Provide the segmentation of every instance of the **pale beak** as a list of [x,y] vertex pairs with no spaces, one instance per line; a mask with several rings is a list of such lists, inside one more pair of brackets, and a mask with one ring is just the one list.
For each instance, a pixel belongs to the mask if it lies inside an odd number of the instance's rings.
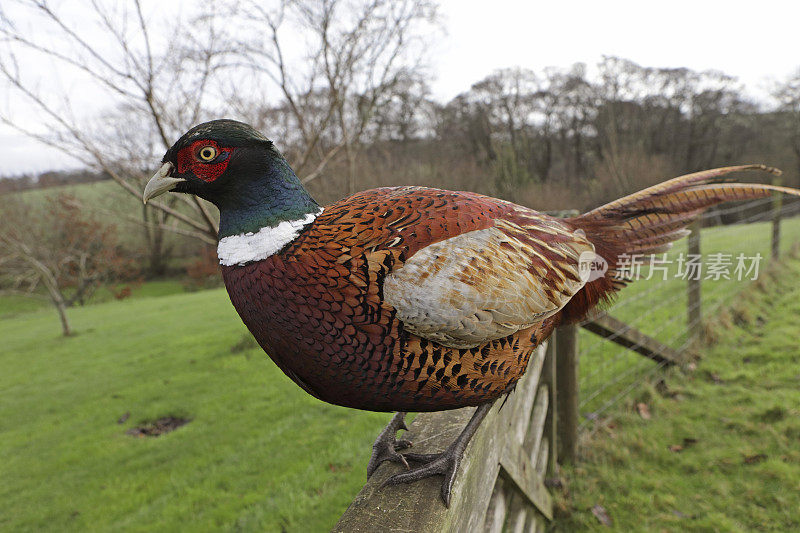
[[143,203],[146,204],[149,200],[175,188],[177,184],[186,180],[175,178],[169,176],[174,167],[172,163],[166,162],[161,167],[146,184],[143,194]]

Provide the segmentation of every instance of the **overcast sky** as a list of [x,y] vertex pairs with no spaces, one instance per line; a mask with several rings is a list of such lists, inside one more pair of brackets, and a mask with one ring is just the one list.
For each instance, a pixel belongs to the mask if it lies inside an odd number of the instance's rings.
[[[597,63],[603,54],[620,56],[650,67],[688,67],[695,70],[717,69],[739,78],[754,97],[766,99],[771,82],[783,79],[799,67],[798,22],[800,18],[800,2],[789,0],[730,1],[676,0],[661,2],[604,0],[580,1],[442,0],[440,4],[447,33],[432,48],[434,96],[441,101],[448,100],[496,69],[517,66],[538,70],[551,66],[568,66],[575,62]],[[64,167],[64,156],[26,139],[0,126],[1,174]],[[10,95],[1,95],[3,102],[8,102]]]
[[643,66],[662,67],[687,67],[697,70],[715,69],[736,76],[758,95],[766,93],[765,81],[769,78],[781,79],[800,67],[800,4],[797,0],[720,1],[698,0],[671,0],[667,2],[606,0],[602,1],[523,1],[501,0],[484,1],[444,0],[441,4],[448,32],[435,55],[438,79],[434,85],[437,97],[450,98],[495,69],[517,65],[537,70],[550,66],[567,66],[578,61],[594,64],[604,55],[614,55],[633,60]]

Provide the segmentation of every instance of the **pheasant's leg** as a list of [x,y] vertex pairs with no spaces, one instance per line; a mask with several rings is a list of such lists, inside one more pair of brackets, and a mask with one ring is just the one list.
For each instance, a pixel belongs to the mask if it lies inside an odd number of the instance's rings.
[[389,423],[376,439],[373,445],[373,452],[367,467],[367,474],[370,478],[380,464],[386,461],[390,461],[400,463],[409,468],[407,461],[398,451],[411,447],[411,442],[403,439],[399,440],[396,439],[396,433],[401,429],[408,430],[404,420],[406,412],[397,412]]
[[463,454],[469,442],[474,435],[477,429],[491,408],[492,403],[480,405],[462,432],[456,439],[444,452],[436,454],[417,454],[409,453],[404,455],[405,459],[421,462],[425,464],[406,472],[397,474],[388,479],[384,485],[390,485],[412,482],[435,475],[443,475],[444,479],[441,488],[441,496],[446,506],[449,507],[452,486]]

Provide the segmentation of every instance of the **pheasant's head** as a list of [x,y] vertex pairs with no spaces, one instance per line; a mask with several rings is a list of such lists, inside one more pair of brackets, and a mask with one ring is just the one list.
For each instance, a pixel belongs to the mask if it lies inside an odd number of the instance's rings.
[[294,220],[308,213],[318,211],[318,206],[304,189],[283,156],[265,136],[247,124],[229,119],[222,119],[199,124],[188,131],[164,154],[161,167],[146,185],[143,195],[144,202],[169,191],[193,194],[214,204],[220,209],[220,237],[238,233],[256,231],[262,227],[274,225],[284,220]]
[[200,124],[187,131],[164,155],[161,167],[146,186],[143,197],[144,202],[168,191],[191,193],[219,205],[253,178],[257,178],[271,161],[282,157],[269,139],[247,124],[227,119],[223,119]]

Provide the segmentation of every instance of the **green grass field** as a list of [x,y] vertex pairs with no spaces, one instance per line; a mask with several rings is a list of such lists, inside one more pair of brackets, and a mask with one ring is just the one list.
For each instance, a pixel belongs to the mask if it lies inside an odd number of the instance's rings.
[[[44,309],[0,321],[0,480],[0,531],[208,530],[218,528],[270,531],[322,531],[331,528],[363,483],[372,440],[390,416],[335,407],[313,399],[286,378],[259,349],[242,340],[246,333],[223,290],[116,301],[69,310],[77,336],[60,338],[55,313]],[[124,434],[130,427],[168,415],[192,418],[191,423],[158,438],[137,438]],[[116,423],[128,411],[131,417],[123,424]]]
[[[131,293],[128,299],[149,298],[188,292],[185,284],[178,280],[172,279],[147,281],[144,283],[121,283],[110,287],[100,286],[87,301],[87,305],[94,305],[115,300],[115,293],[124,287],[131,288]],[[47,308],[51,308],[51,304],[42,288],[33,295],[9,294],[0,294],[0,319],[7,318],[12,318],[18,315]]]
[[[705,349],[695,371],[686,374],[672,370],[666,380],[669,393],[657,393],[652,387],[641,390],[612,412],[583,443],[578,465],[562,471],[568,487],[561,496],[557,531],[610,530],[625,531],[800,531],[800,371],[800,282],[800,256],[796,255],[737,298],[731,312],[732,320],[718,322],[714,329],[718,342]],[[602,505],[613,522],[613,528],[603,527],[590,510],[596,505]],[[646,420],[638,413],[637,402],[647,405],[652,418]]]
[[[185,294],[173,283],[146,284],[130,298],[68,310],[76,336],[62,339],[55,312],[47,307],[26,308],[21,300],[0,300],[0,327],[0,480],[0,529],[29,531],[184,530],[234,529],[275,531],[323,531],[331,528],[363,483],[372,441],[390,416],[338,408],[313,399],[288,380],[258,348],[254,348],[222,289]],[[704,235],[704,250],[746,242],[768,251],[765,226],[717,228]],[[158,438],[135,438],[124,433],[131,427],[169,415],[191,418],[191,423]],[[683,315],[680,298],[660,307],[665,316]],[[800,233],[800,220],[784,224],[786,242]],[[589,371],[604,360],[584,358],[581,371]],[[643,312],[621,306],[621,318]],[[638,293],[635,283],[620,302]],[[731,282],[727,294],[733,294],[742,286]],[[118,424],[126,412],[131,418]]]

